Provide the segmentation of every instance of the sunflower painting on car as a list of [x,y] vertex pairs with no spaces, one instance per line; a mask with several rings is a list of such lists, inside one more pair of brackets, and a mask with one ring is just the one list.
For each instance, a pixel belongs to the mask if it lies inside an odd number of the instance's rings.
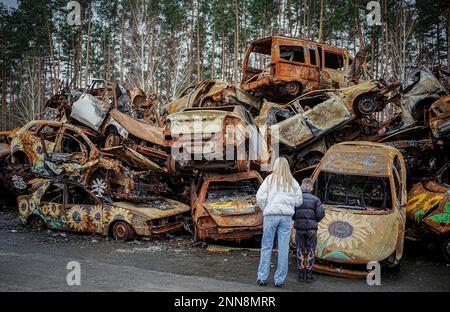
[[42,179],[36,187],[36,191],[30,195],[19,196],[17,201],[20,218],[23,224],[44,227],[55,230],[60,230],[74,232],[95,233],[112,236],[116,241],[124,241],[136,237],[149,238],[155,235],[176,231],[184,228],[186,219],[190,214],[190,207],[177,201],[157,196],[139,203],[123,202],[105,202],[88,191],[81,185],[74,182],[58,182]]
[[[364,277],[367,273],[366,266],[369,262],[376,261],[392,268],[397,268],[403,253],[403,244],[405,227],[406,201],[406,169],[401,153],[395,148],[381,144],[365,142],[347,142],[332,146],[325,155],[313,174],[314,188],[315,195],[321,199],[326,212],[325,218],[319,223],[316,256],[318,260],[316,267],[317,271],[338,275],[357,277]],[[364,270],[356,270],[356,265],[364,266]]]

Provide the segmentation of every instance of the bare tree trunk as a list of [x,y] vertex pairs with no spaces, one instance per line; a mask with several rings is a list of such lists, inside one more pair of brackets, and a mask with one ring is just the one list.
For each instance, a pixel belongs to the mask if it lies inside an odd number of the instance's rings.
[[215,73],[215,24],[213,24],[212,37],[212,47],[211,64],[211,74],[210,78],[213,79],[214,79]]
[[196,37],[197,47],[197,80],[199,83],[202,79],[201,70],[201,64],[200,45],[200,23],[199,19],[200,19],[199,5],[197,1],[197,8],[196,27],[196,31],[197,39]]
[[323,15],[324,5],[323,0],[321,0],[320,5],[320,18],[319,35],[319,42],[323,42]]
[[56,73],[55,65],[55,61],[54,57],[52,41],[52,36],[50,26],[50,25],[47,21],[48,37],[49,43],[49,47],[51,66],[50,70],[51,76],[52,81],[53,80],[53,92],[55,95],[58,91],[58,81]]
[[374,26],[372,26],[371,33],[371,76],[374,77],[375,67],[375,37]]
[[222,45],[221,49],[222,54],[221,69],[221,74],[222,80],[225,80],[225,67],[226,69],[225,62],[225,33],[223,29],[222,30]]
[[[87,35],[86,52],[85,79],[85,83],[86,87],[87,87],[89,76],[89,58],[90,46],[90,42],[91,22],[91,11],[92,1],[89,1],[88,12],[89,12],[88,17],[88,30]],[[81,84],[81,79],[80,81],[80,86]]]
[[5,66],[3,66],[2,71],[2,113],[6,113],[7,109],[7,99],[6,94],[7,90],[6,86],[7,82],[6,74],[6,70]]
[[237,71],[238,61],[239,41],[239,17],[238,4],[238,0],[234,0],[235,8],[235,33],[234,52],[233,72],[233,83],[237,83]]
[[120,54],[120,83],[123,84],[124,82],[124,15],[122,15],[121,18],[121,35]]

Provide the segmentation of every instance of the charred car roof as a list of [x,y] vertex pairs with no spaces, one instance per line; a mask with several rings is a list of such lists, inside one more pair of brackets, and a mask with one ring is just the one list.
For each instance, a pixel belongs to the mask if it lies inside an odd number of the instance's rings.
[[354,142],[347,142],[333,145],[324,156],[319,166],[320,170],[324,171],[349,174],[357,175],[380,176],[389,176],[392,171],[392,164],[396,156],[402,157],[399,151],[393,147],[378,143],[362,142],[356,141]]

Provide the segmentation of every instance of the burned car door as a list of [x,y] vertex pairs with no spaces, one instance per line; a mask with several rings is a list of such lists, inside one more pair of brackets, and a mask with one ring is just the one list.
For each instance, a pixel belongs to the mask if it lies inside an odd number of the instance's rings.
[[51,183],[46,189],[40,200],[39,211],[41,215],[44,219],[47,226],[52,229],[59,230],[67,230],[67,225],[66,220],[64,212],[64,185],[56,183]]
[[298,102],[304,111],[303,116],[306,122],[315,136],[319,136],[348,121],[352,118],[352,113],[340,97],[335,94],[330,92],[331,93],[324,93],[313,97],[301,98]]
[[85,189],[75,184],[66,184],[65,193],[65,198],[64,213],[67,224],[67,230],[78,232],[103,233],[103,209],[99,200],[97,199]]
[[291,103],[275,111],[271,117],[273,120],[270,122],[277,122],[270,127],[270,132],[272,139],[272,144],[277,141],[291,148],[295,148],[314,137],[314,135],[307,123],[303,115],[303,111],[297,112],[293,107]]
[[102,101],[96,97],[88,93],[84,93],[73,105],[72,110],[70,117],[87,126],[95,130],[95,131],[99,131],[111,107],[109,103]]

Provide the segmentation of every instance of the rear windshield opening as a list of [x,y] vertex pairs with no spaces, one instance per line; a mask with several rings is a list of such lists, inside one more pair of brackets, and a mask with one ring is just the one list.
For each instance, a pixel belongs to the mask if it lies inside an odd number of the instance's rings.
[[325,51],[325,67],[328,68],[338,70],[343,70],[344,64],[344,60],[343,56],[338,54]]
[[281,59],[292,62],[296,62],[305,63],[305,61],[304,48],[300,46],[280,46],[280,55]]
[[258,189],[260,185],[258,180],[256,178],[247,180],[237,181],[210,182],[208,188],[206,198],[206,202],[222,202],[242,200],[247,200],[255,196]]
[[256,52],[252,52],[249,56],[248,65],[248,69],[253,70],[259,71],[259,72],[263,71],[268,68],[271,62],[271,55],[269,54],[265,54]]
[[373,211],[390,210],[392,207],[392,200],[389,179],[386,177],[370,177],[321,172],[315,186],[315,194],[321,199],[323,203],[336,206],[339,208],[344,208],[362,210]]
[[318,94],[320,95],[316,95],[298,100],[300,105],[305,111],[316,106],[317,105],[322,103],[330,99],[330,96],[326,94]]

